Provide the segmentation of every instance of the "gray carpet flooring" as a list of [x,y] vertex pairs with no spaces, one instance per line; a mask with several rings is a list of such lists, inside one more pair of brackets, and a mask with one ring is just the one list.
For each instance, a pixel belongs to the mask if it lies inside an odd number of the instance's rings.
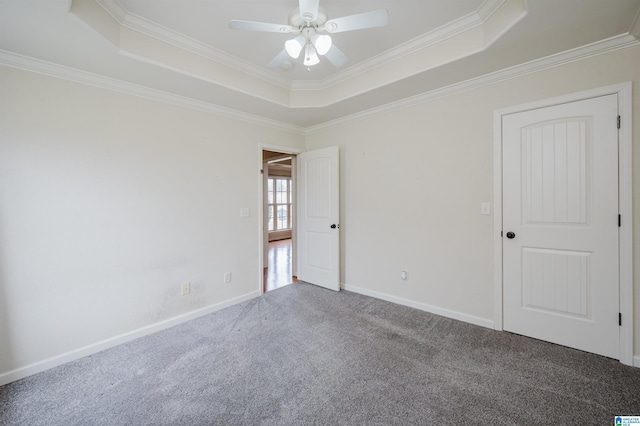
[[450,425],[611,425],[615,415],[640,415],[640,370],[622,365],[618,361],[508,333],[494,331],[349,292],[332,292],[302,282],[270,292],[263,296],[27,378],[0,388],[0,423],[4,425]]

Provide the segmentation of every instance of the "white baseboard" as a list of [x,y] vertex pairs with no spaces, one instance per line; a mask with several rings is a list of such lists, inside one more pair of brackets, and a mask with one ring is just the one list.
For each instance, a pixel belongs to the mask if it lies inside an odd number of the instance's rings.
[[[462,313],[407,299],[359,287],[341,283],[341,287],[345,290],[384,300],[421,310],[438,315],[462,321],[487,328],[494,329],[494,321]],[[633,356],[633,366],[640,369],[640,355]]]
[[343,289],[350,291],[372,297],[384,300],[417,309],[445,317],[450,318],[469,323],[487,328],[494,329],[494,321],[487,319],[439,307],[392,295],[345,284]]
[[101,351],[118,345],[174,326],[188,321],[254,298],[260,296],[260,291],[255,291],[212,305],[187,313],[170,318],[123,334],[77,349],[22,367],[0,374],[0,386],[84,357],[94,354]]

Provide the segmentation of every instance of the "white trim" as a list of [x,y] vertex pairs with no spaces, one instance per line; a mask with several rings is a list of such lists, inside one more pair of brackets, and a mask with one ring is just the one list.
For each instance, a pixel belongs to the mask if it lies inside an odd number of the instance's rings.
[[339,84],[344,83],[351,79],[356,78],[361,74],[374,68],[384,66],[427,47],[431,46],[472,29],[483,24],[504,4],[506,0],[485,0],[477,10],[430,31],[380,54],[352,66],[323,80],[310,81],[296,80],[291,83],[291,90],[323,90]]
[[190,37],[126,10],[119,0],[96,0],[96,3],[100,6],[121,26],[148,36],[190,52],[207,58],[257,78],[287,89],[291,86],[288,80],[267,69],[236,57]]
[[260,144],[260,147],[261,151],[264,150],[282,153],[287,154],[296,155],[301,153],[305,151],[304,150],[299,148],[295,148],[286,146],[282,146],[269,144]]
[[[485,38],[479,50],[484,50],[527,14],[525,0],[486,0],[479,9],[370,59],[360,62],[352,67],[319,81],[303,80],[291,81],[281,77],[271,70],[236,57],[190,37],[133,13],[127,12],[119,0],[96,0],[120,28],[125,28],[163,43],[172,45],[180,49],[203,57],[292,92],[302,91],[307,92],[324,90],[357,78],[362,74],[378,67],[387,66],[402,58],[475,29],[480,26],[490,26],[491,18],[495,15],[500,16],[500,9],[509,11],[516,4],[521,13],[506,24],[500,19],[496,20],[504,27],[497,31],[484,27],[484,34],[492,34],[492,38]],[[215,81],[193,72],[188,72],[165,61],[153,60],[145,55],[133,53],[121,48],[119,53],[154,65],[163,67],[194,78],[202,79],[243,93],[250,94],[239,89],[238,85],[230,85],[221,81]],[[318,102],[321,97],[315,96],[315,102],[305,103],[305,107],[325,107],[346,99],[339,96],[325,102]],[[452,59],[457,60],[477,51],[473,49]],[[270,98],[264,99],[284,106],[292,106]],[[379,86],[365,88],[363,92],[375,90]],[[123,43],[118,41],[109,40],[118,47]],[[400,79],[410,77],[404,74]],[[385,84],[394,83],[388,80]],[[422,72],[427,69],[413,71]]]
[[[633,118],[632,111],[632,82],[628,82],[618,86],[616,93],[618,94],[618,110],[621,117],[621,125],[619,131],[619,211],[621,217],[621,226],[619,230],[619,250],[620,308],[623,319],[620,334],[620,362],[629,365],[633,365],[632,357],[634,353],[634,320],[633,267],[634,260],[633,255],[633,205],[632,176],[633,172],[632,163]],[[615,90],[615,86],[610,89]]]
[[359,63],[331,77],[321,80],[312,81],[306,80],[296,80],[290,81],[267,69],[236,57],[197,40],[126,10],[119,0],[95,0],[119,25],[208,58],[255,77],[288,89],[297,90],[321,90],[346,81],[357,76],[364,71],[390,63],[411,53],[437,43],[485,23],[507,0],[485,0],[475,11],[391,49],[375,57]]
[[493,213],[494,218],[493,233],[493,244],[494,298],[494,316],[495,330],[503,331],[503,313],[502,270],[503,266],[502,257],[502,207],[503,203],[502,190],[502,115],[494,111],[493,120],[493,134],[494,138],[493,149]]
[[11,67],[132,95],[184,107],[277,129],[290,131],[303,135],[319,130],[338,126],[406,108],[529,74],[624,48],[640,45],[640,41],[629,34],[611,38],[565,52],[509,68],[437,89],[418,95],[306,128],[299,126],[265,118],[178,95],[152,89],[104,76],[2,50],[0,50],[0,65]]
[[188,108],[223,117],[260,125],[280,130],[285,130],[304,135],[304,128],[290,124],[239,111],[190,98],[146,87],[105,76],[61,65],[7,51],[0,50],[0,65],[37,73],[95,87],[127,94],[177,106]]
[[596,56],[629,47],[640,45],[640,41],[634,37],[627,34],[599,41],[591,44],[508,68],[426,92],[421,94],[390,103],[319,124],[306,129],[307,134],[321,129],[330,128],[359,121],[391,112],[400,110],[457,94],[495,84],[504,81]]
[[417,309],[437,315],[461,321],[483,327],[493,329],[494,327],[494,321],[487,319],[439,307],[408,299],[351,285],[343,284],[344,290],[402,305]]
[[254,291],[249,293],[206,307],[180,315],[107,339],[92,344],[87,346],[54,356],[44,360],[0,374],[0,386],[58,366],[96,353],[142,337],[186,322],[254,298],[260,296],[260,292]]
[[634,356],[633,361],[633,366],[636,367],[640,368],[640,355],[636,356]]
[[483,22],[489,18],[501,7],[505,0],[485,0],[479,7],[475,13],[480,21]]
[[254,64],[223,52],[199,41],[191,38],[139,16],[128,12],[124,22],[122,25],[124,27],[177,47],[183,50],[191,52],[227,66],[269,83],[285,89],[290,89],[291,85],[290,82],[264,67],[260,67]]
[[619,232],[619,254],[620,308],[623,320],[620,330],[620,363],[639,366],[634,359],[634,338],[633,327],[634,323],[633,306],[633,260],[632,169],[632,81],[618,84],[510,107],[494,111],[494,141],[493,145],[494,173],[494,290],[494,318],[496,330],[503,330],[503,306],[502,295],[503,289],[502,238],[499,234],[502,230],[502,117],[505,115],[612,94],[618,95],[618,110],[621,117],[621,127],[619,131],[619,211],[623,218]]
[[558,66],[621,49],[640,45],[640,40],[628,34],[604,40],[568,51],[457,83],[367,110],[305,128],[300,126],[269,119],[209,103],[157,90],[96,74],[33,58],[0,49],[0,65],[11,67],[128,94],[230,118],[305,135],[321,129],[330,128],[362,120],[461,93]]
[[112,18],[118,22],[118,24],[122,25],[126,18],[128,13],[129,13],[120,2],[119,0],[96,0],[96,3],[104,9]]

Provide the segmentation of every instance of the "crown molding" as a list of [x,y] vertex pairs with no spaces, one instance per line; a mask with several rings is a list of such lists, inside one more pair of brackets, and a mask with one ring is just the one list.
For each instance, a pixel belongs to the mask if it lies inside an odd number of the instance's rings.
[[157,23],[127,11],[118,0],[95,0],[104,10],[118,22],[121,26],[175,46],[179,48],[199,55],[257,78],[285,89],[290,89],[291,85],[289,81],[266,69],[222,51]]
[[[307,82],[303,87],[296,87],[281,79],[275,84],[264,79],[263,70],[238,59],[233,61],[228,54],[147,19],[127,11],[121,0],[87,0],[84,8],[79,6],[71,12],[101,34],[119,49],[119,53],[196,78],[261,98],[285,107],[300,108],[308,107],[321,108],[381,87],[407,77],[426,71],[425,66],[432,67],[442,64],[433,64],[429,58],[434,57],[443,58],[443,43],[455,43],[458,38],[467,36],[468,31],[477,39],[485,32],[501,34],[526,14],[526,0],[485,0],[477,10],[406,43],[397,48],[352,67],[349,72],[338,74],[328,80],[317,82]],[[476,47],[483,49],[493,41],[485,38],[485,44],[479,47],[474,44],[462,43],[462,47],[444,55],[447,61],[455,60],[475,52]],[[365,75],[372,78],[372,84],[367,86],[351,86],[352,82]],[[193,56],[190,68],[182,68],[175,62],[183,60],[184,54]],[[413,61],[415,66],[398,68],[394,66],[396,60]],[[248,89],[244,76],[253,78],[254,89]],[[149,43],[156,43],[155,49],[149,49]],[[219,67],[219,72],[211,72],[214,67]],[[399,68],[404,70],[398,74]]]
[[491,85],[507,80],[596,56],[626,48],[640,45],[640,40],[631,34],[623,34],[563,52],[501,70],[417,95],[412,97],[397,101],[317,125],[305,128],[307,134],[320,130],[330,128],[363,120],[369,118],[421,104],[467,91]]
[[241,59],[147,19],[127,11],[119,0],[94,0],[122,26],[207,58],[283,88],[294,91],[300,91],[323,90],[356,77],[365,71],[385,65],[427,47],[483,24],[487,20],[508,0],[485,0],[477,10],[367,60],[350,67],[326,79],[320,80],[298,80],[290,81],[267,69]]
[[389,50],[348,68],[343,71],[323,80],[311,81],[294,81],[291,85],[291,90],[323,90],[342,83],[361,74],[366,71],[389,64],[401,58],[469,30],[485,23],[507,0],[485,0],[477,10],[399,45]]
[[0,65],[32,72],[104,89],[145,98],[151,100],[191,109],[227,118],[304,135],[305,129],[301,127],[224,107],[159,90],[146,87],[97,74],[6,51],[0,49]]
[[0,65],[24,70],[83,84],[136,96],[237,120],[303,135],[316,131],[362,120],[382,114],[399,110],[496,83],[618,50],[640,45],[640,40],[631,34],[625,34],[529,62],[437,89],[341,118],[305,128],[204,102],[92,73],[7,51],[0,50]]
[[480,20],[483,22],[493,15],[506,0],[485,0],[479,7],[476,12]]
[[100,5],[109,15],[121,25],[123,24],[127,16],[128,12],[122,5],[118,0],[96,0],[96,3]]

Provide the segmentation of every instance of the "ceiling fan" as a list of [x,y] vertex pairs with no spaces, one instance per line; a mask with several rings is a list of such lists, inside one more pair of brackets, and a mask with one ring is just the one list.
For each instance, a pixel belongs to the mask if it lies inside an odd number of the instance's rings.
[[287,25],[261,22],[238,20],[230,20],[229,28],[238,30],[268,32],[287,34],[295,36],[285,42],[285,47],[267,66],[271,68],[285,68],[292,65],[288,58],[297,59],[304,50],[304,65],[308,67],[315,65],[320,61],[319,56],[325,56],[335,67],[341,67],[348,61],[348,57],[333,43],[330,34],[355,30],[377,27],[386,25],[388,21],[388,11],[384,9],[337,18],[328,20],[328,16],[323,9],[319,7],[319,0],[299,0],[299,7],[292,10],[289,16]]

